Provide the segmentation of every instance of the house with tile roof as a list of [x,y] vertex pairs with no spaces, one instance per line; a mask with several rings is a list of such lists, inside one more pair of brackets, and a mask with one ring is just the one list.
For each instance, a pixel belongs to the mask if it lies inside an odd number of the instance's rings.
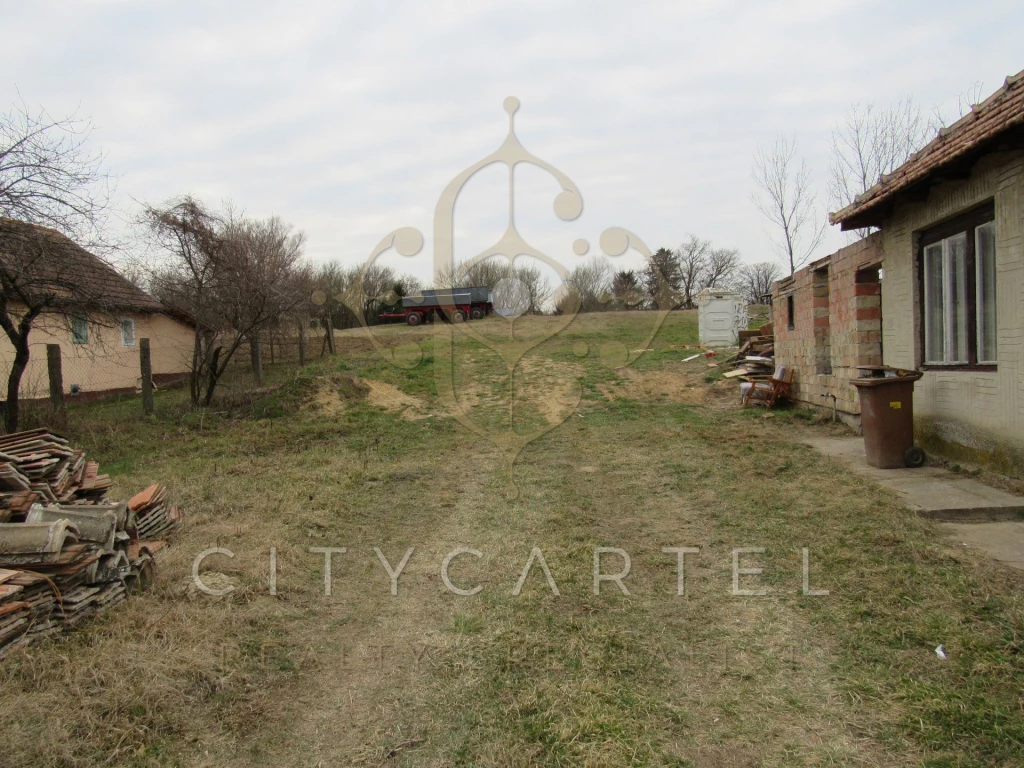
[[855,424],[861,411],[856,388],[849,384],[859,365],[883,365],[925,371],[914,392],[915,440],[927,450],[1024,477],[1024,74],[1008,77],[1003,86],[851,203],[828,218],[844,230],[878,228],[871,236],[813,264],[775,285],[773,295],[777,359],[797,370],[796,396],[807,403],[831,408],[833,397],[841,414]]
[[[190,369],[195,327],[190,318],[175,312],[119,274],[113,267],[53,229],[9,219],[0,219],[0,306],[15,323],[32,306],[45,306],[32,323],[29,338],[30,359],[19,389],[21,399],[48,398],[47,345],[60,345],[65,393],[71,397],[90,398],[108,394],[134,392],[140,385],[139,338],[149,338],[154,381],[159,384],[185,376]],[[16,350],[6,333],[0,333],[0,399],[6,400],[8,376]]]

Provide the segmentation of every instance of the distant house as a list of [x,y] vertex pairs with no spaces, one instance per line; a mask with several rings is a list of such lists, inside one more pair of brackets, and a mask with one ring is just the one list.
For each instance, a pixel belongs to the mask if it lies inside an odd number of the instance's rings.
[[796,398],[831,409],[832,396],[845,419],[856,423],[861,412],[856,390],[850,383],[860,365],[880,364],[926,371],[915,391],[915,429],[917,442],[928,449],[1018,475],[1024,474],[1024,72],[1007,79],[1000,89],[845,208],[829,216],[845,230],[874,227],[881,230],[775,284],[773,294],[777,360],[796,369]]
[[[86,398],[109,394],[134,392],[140,384],[139,338],[149,338],[154,380],[157,384],[178,378],[189,372],[195,327],[188,318],[175,313],[115,271],[111,266],[54,230],[8,219],[0,219],[0,262],[5,272],[22,279],[22,289],[35,293],[47,291],[58,299],[59,309],[45,311],[34,321],[29,335],[31,358],[21,383],[20,396],[25,399],[46,398],[49,392],[46,345],[60,344],[65,394]],[[0,399],[6,399],[7,379],[15,351],[6,334],[0,332]],[[2,291],[12,316],[24,315],[26,304],[9,284]]]

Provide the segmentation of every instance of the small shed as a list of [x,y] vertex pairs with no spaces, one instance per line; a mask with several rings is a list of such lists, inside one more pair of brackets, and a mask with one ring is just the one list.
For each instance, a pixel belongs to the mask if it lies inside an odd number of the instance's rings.
[[722,346],[732,346],[738,344],[739,330],[745,329],[748,323],[748,318],[746,302],[739,292],[729,289],[706,288],[697,294],[696,299],[698,310],[699,339],[701,344],[709,347]]

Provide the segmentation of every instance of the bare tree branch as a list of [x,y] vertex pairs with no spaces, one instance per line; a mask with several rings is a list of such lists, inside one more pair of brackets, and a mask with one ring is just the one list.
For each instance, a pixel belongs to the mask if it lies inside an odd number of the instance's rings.
[[[891,173],[928,142],[934,131],[920,106],[908,98],[882,109],[872,104],[854,104],[847,112],[842,123],[832,131],[832,156],[830,168],[829,193],[829,204],[836,210],[852,204],[856,197],[878,182],[883,175]],[[853,238],[858,239],[868,234],[870,230],[854,230]]]
[[753,304],[761,303],[766,295],[770,294],[773,283],[781,277],[781,268],[777,263],[769,261],[745,265],[738,272],[738,287],[748,303]]
[[797,161],[796,140],[780,135],[771,148],[759,147],[754,158],[752,176],[758,190],[753,197],[754,203],[772,226],[774,233],[772,240],[791,275],[809,259],[824,237],[827,220],[819,213],[810,181],[810,172],[804,160]]

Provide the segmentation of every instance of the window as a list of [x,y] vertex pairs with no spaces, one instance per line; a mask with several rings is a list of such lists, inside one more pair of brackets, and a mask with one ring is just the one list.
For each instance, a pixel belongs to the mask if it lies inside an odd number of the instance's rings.
[[88,343],[88,322],[86,317],[81,315],[76,315],[72,317],[72,342],[75,344],[84,344]]
[[975,231],[976,299],[978,309],[977,338],[978,362],[995,364],[997,360],[996,274],[995,227],[993,221],[978,227]]
[[829,272],[827,268],[815,270],[812,274],[812,310],[816,374],[832,374],[831,356]]
[[786,297],[787,301],[787,328],[792,331],[795,327],[795,319],[794,298],[792,294],[791,294]]
[[135,329],[134,320],[130,318],[124,318],[120,320],[121,334],[121,342],[123,347],[135,347]]
[[994,366],[997,360],[996,268],[994,211],[991,205],[921,234],[921,277],[923,353],[923,364],[927,366],[952,366],[961,367]]

